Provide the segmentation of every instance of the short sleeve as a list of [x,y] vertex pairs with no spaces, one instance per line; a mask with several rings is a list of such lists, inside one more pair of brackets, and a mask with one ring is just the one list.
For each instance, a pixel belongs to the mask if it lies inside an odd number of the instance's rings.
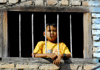
[[39,41],[41,42],[38,42],[34,50],[33,49],[33,53],[38,53],[39,54],[43,53],[43,46],[44,42],[43,41]]
[[67,54],[71,54],[67,46],[66,46],[64,50],[64,53]]
[[63,54],[71,54],[67,46],[63,43]]

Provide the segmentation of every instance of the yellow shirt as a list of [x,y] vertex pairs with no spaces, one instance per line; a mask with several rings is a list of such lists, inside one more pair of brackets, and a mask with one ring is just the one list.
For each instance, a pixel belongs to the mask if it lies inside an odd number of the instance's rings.
[[[57,43],[54,43],[47,41],[47,53],[56,53],[54,54],[58,55],[58,48]],[[45,41],[41,41],[39,42],[38,42],[34,50],[34,53],[43,54],[45,53]],[[59,42],[59,50],[60,54],[71,54],[68,48],[65,44],[61,42],[60,44]]]

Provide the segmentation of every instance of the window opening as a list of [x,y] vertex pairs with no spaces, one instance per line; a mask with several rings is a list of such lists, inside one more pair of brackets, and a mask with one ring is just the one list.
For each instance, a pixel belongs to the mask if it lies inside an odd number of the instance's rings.
[[83,13],[72,13],[72,46],[73,44],[72,49],[73,53],[72,51],[73,54],[73,57],[76,58],[83,58]]
[[[60,25],[59,31],[60,29],[59,33],[60,31],[60,37],[59,35],[60,41],[62,41],[67,45],[70,50],[71,53],[71,44],[72,46],[72,57],[75,58],[83,58],[83,13],[59,13],[59,20],[60,18],[59,22],[60,20],[59,24],[60,23],[59,27]],[[70,34],[71,32],[72,34],[73,35]],[[73,44],[70,43],[71,41],[72,43]],[[69,27],[71,26],[71,28]],[[70,24],[71,22],[71,25]]]
[[[8,12],[8,37],[9,56],[12,57],[31,57],[31,54],[38,41],[43,41],[47,39],[43,37],[43,32],[45,29],[46,23],[53,23],[51,22],[57,23],[57,27],[58,27],[57,31],[59,31],[58,38],[57,36],[58,40],[57,39],[58,43],[60,42],[64,42],[68,47],[70,49],[72,49],[72,51],[70,50],[72,52],[73,58],[82,58],[83,56],[83,14],[81,13],[59,13],[49,12],[51,13],[43,12],[44,13],[37,12],[31,13],[33,12],[20,12],[20,15],[19,12]],[[19,47],[19,43],[21,43],[21,47]],[[14,55],[11,53],[15,52],[15,54]],[[21,30],[21,33],[20,32],[20,31],[17,30],[19,29]],[[16,18],[11,18],[14,16]],[[15,22],[11,21],[13,20],[17,22]],[[21,25],[19,24],[18,24],[20,21]],[[21,36],[21,37],[18,36],[21,34]],[[81,53],[81,55],[77,54],[80,53]],[[20,40],[21,38],[21,42],[19,42]],[[71,45],[73,45],[72,48],[71,47]],[[16,50],[16,51],[14,50],[15,48]],[[21,54],[18,53],[21,52]],[[77,15],[77,19],[76,17]],[[18,26],[20,25],[20,27]],[[21,27],[21,29],[19,28]]]
[[[21,16],[20,14],[20,18],[19,17],[19,12],[8,12],[8,46],[9,50],[8,48],[9,53],[9,57],[20,57],[20,53],[19,53],[21,49],[21,57],[31,57],[32,50],[31,52],[32,48],[31,45],[32,47],[32,36],[31,32],[32,34],[31,29],[31,14],[33,13],[27,12],[20,12]],[[20,20],[21,19],[20,23],[21,23],[20,27],[21,25],[20,31],[21,29],[21,38],[20,38],[21,40],[21,47],[19,47],[19,36],[20,36],[19,33],[19,18]]]
[[[32,19],[31,21],[32,17],[32,13],[30,12],[21,12],[21,57],[31,57],[32,49],[32,25],[31,27],[32,23]],[[34,43],[34,42],[33,41],[33,43]]]
[[[18,13],[14,13],[14,15],[10,15],[12,13],[8,12],[8,53],[9,51],[8,55],[12,57],[13,56],[14,57],[18,57],[19,55],[19,14]],[[15,16],[13,17],[17,19],[13,19],[12,18],[13,16]],[[12,20],[13,20],[13,21],[12,22]],[[13,46],[14,46],[14,47],[13,48]]]

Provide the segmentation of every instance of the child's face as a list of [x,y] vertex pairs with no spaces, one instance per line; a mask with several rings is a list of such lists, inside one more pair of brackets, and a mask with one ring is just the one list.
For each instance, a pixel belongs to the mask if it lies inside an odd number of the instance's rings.
[[[57,28],[52,26],[51,24],[51,26],[47,26],[46,29],[46,36],[48,41],[54,42],[57,38]],[[45,37],[45,33],[44,31],[44,35]]]

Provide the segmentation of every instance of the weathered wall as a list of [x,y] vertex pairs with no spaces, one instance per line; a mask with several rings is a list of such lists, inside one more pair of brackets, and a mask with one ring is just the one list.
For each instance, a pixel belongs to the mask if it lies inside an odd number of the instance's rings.
[[[92,26],[91,29],[92,27],[92,37],[91,37],[93,41],[93,57],[100,57],[99,54],[100,56],[100,1],[93,1],[79,0],[75,0],[71,1],[67,0],[0,0],[0,8],[1,10],[4,9],[8,10],[12,8],[13,7],[23,7],[21,6],[25,7],[29,6],[38,7],[36,6],[43,7],[49,7],[47,6],[54,7],[59,7],[57,8],[66,7],[71,7],[73,12],[75,9],[77,12],[78,9],[74,7],[79,7],[80,9],[80,5],[81,6],[85,8],[90,7],[89,12],[91,12],[92,18],[91,16],[92,20],[91,22]],[[1,18],[2,20],[1,15],[3,14],[0,14],[0,19],[1,17],[0,22],[0,47],[2,47],[2,25],[1,20],[2,22]],[[72,10],[70,9],[69,9],[70,11]],[[80,11],[83,9],[79,10]]]
[[21,70],[19,69],[24,70],[89,70],[97,66],[97,64],[96,64],[91,60],[93,59],[77,59],[73,58],[75,59],[61,60],[61,64],[58,66],[55,65],[51,63],[52,61],[51,62],[47,60],[40,58],[3,58],[1,62],[0,60],[0,69],[2,69],[7,70],[5,69],[12,70]]
[[[78,11],[77,10],[77,9],[75,7],[83,6],[84,8],[87,7],[95,7],[91,9],[92,8],[89,9],[92,15],[92,22],[91,20],[92,24],[91,22],[92,25],[92,30],[93,28],[92,33],[93,38],[92,36],[93,40],[93,50],[94,54],[93,52],[93,57],[100,57],[99,54],[100,56],[100,8],[98,10],[98,6],[99,8],[100,6],[100,1],[83,1],[85,0],[77,1],[79,0],[76,1],[74,0],[70,2],[69,0],[58,0],[60,1],[56,0],[45,0],[47,1],[43,0],[28,0],[30,1],[22,0],[0,0],[0,9],[4,9],[2,8],[7,9],[8,9],[8,10],[13,7],[18,7],[22,6],[25,7],[30,6],[37,7],[35,6],[47,7],[45,6],[58,7],[59,8],[65,6],[63,7],[68,7],[75,8],[74,10]],[[0,42],[2,42],[2,24],[1,22],[1,26],[0,33],[1,34],[0,37],[1,37]],[[1,47],[3,45],[1,44],[0,44]],[[80,11],[83,9],[79,10]],[[71,10],[70,8],[69,10]],[[92,9],[92,13],[91,11]],[[72,10],[73,12],[73,9]]]
[[94,51],[93,56],[96,57],[100,57],[100,26],[99,28],[100,24],[100,17],[99,19],[100,15],[100,11],[99,13],[92,13],[92,27],[93,41],[93,53]]
[[[40,7],[39,9],[42,7],[47,7],[49,6],[50,8],[54,7],[58,7],[58,9],[63,8],[61,7],[66,7],[67,11],[67,13],[69,9],[69,12],[76,10],[75,11],[79,10],[78,9],[79,8],[79,9],[82,9],[78,11],[79,12],[83,11],[83,9],[85,9],[86,8],[90,10],[86,10],[91,13],[92,17],[91,16],[92,20],[91,22],[92,28],[91,26],[92,32],[91,30],[92,34],[92,37],[91,37],[93,41],[93,57],[96,58],[100,58],[99,54],[100,56],[100,2],[99,0],[97,1],[98,0],[94,1],[79,0],[72,0],[74,1],[66,0],[0,0],[0,10],[1,10],[6,10],[4,9],[8,10],[11,9],[15,7],[26,7],[27,9],[31,7],[30,6],[33,8],[36,7]],[[1,15],[2,15],[1,11],[0,12],[0,50],[2,50],[2,41],[3,43],[2,36],[2,24],[1,22],[2,22],[1,18],[2,20]],[[0,54],[0,56],[2,56],[2,52]],[[77,6],[78,8],[77,7],[76,9]]]
[[0,0],[0,7],[5,8],[5,7],[9,8],[11,6],[29,6],[27,5],[31,6],[29,5],[36,6],[59,6],[57,7],[62,6],[93,6],[91,7],[96,6],[94,7],[100,6],[99,2],[100,4],[100,1],[96,1],[98,0],[94,1],[82,0],[71,0],[73,1],[67,0]]
[[[93,58],[97,58],[99,57],[100,59],[100,1],[94,1],[78,0],[74,0],[71,2],[68,0],[58,0],[60,1],[56,0],[0,0],[0,57],[2,57],[2,53],[1,49],[2,51],[3,41],[3,26],[2,22],[3,16],[2,18],[3,12],[1,11],[8,11],[13,8],[22,7],[26,7],[26,9],[29,9],[31,5],[31,8],[32,6],[31,10],[35,7],[39,7],[37,8],[36,8],[37,10],[41,8],[42,7],[47,7],[51,8],[52,11],[52,7],[57,7],[58,11],[56,12],[59,12],[59,9],[64,7],[65,8],[64,10],[68,12],[90,12],[92,16],[91,19],[92,17],[91,26],[92,24],[91,30],[92,28],[92,37],[91,37],[93,41]],[[5,69],[5,70],[9,68],[9,70],[20,69],[24,69],[28,70],[28,68],[32,68],[34,70],[48,70],[46,69],[51,70],[51,69],[53,70],[57,70],[60,68],[47,61],[42,59],[30,59],[32,58],[22,59],[24,60],[17,58],[10,58],[8,59],[4,59],[1,61],[0,62],[0,67],[1,69]],[[89,70],[93,68],[97,64],[93,63],[92,64],[92,60],[89,61],[90,60],[86,59],[87,60],[86,62],[84,61],[80,61],[80,59],[76,60],[77,59],[73,59],[77,61],[74,63],[70,63],[70,64],[66,62],[62,61],[61,65],[59,66],[61,66],[61,70],[72,69],[73,70]],[[88,11],[84,11],[84,9],[86,10]],[[15,9],[14,11],[16,11]],[[34,10],[35,12],[36,10]],[[82,60],[84,60],[83,58]],[[73,61],[72,59],[71,61]],[[63,9],[62,10],[63,12]],[[96,63],[96,60],[95,61]]]

